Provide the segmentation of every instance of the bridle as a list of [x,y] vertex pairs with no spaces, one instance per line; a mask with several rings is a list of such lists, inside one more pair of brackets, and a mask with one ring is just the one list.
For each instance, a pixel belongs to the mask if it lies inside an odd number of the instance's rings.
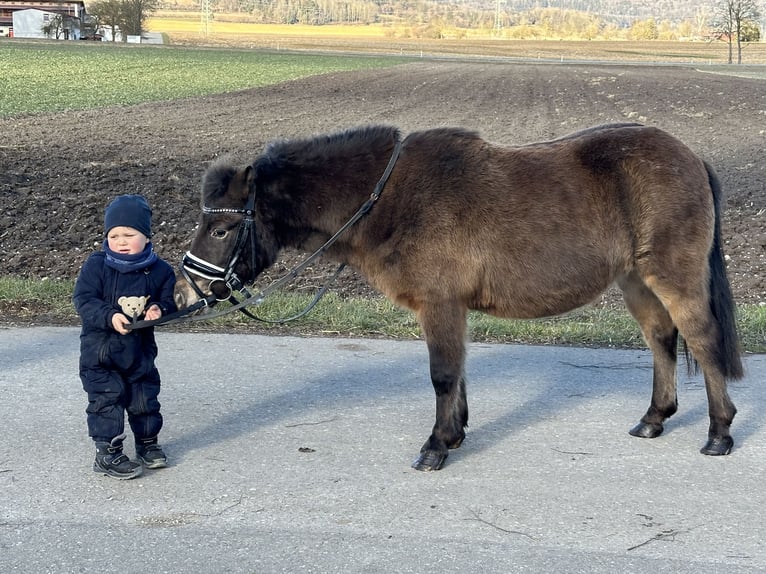
[[[185,253],[179,266],[182,275],[200,299],[195,305],[198,309],[205,306],[211,307],[219,302],[230,300],[234,306],[218,313],[222,315],[238,310],[253,319],[269,323],[283,323],[294,320],[307,314],[318,302],[329,287],[329,283],[324,285],[305,309],[294,316],[277,320],[267,320],[254,315],[245,308],[249,305],[259,304],[269,294],[293,280],[301,272],[324,253],[348,229],[368,213],[380,196],[398,158],[403,143],[398,138],[387,166],[369,198],[345,224],[317,250],[286,274],[255,295],[251,294],[236,273],[235,268],[241,257],[246,244],[250,241],[251,269],[255,269],[257,240],[254,221],[257,186],[253,185],[244,208],[223,208],[203,206],[202,211],[206,214],[226,213],[243,216],[240,224],[231,254],[225,267],[221,267],[192,254],[189,250]],[[205,295],[193,279],[192,275],[209,280],[208,288],[214,295]],[[340,265],[329,281],[334,281],[345,267],[345,263]],[[223,285],[225,296],[215,293],[214,286]],[[245,299],[241,301],[233,293],[240,293]],[[214,318],[209,314],[201,316],[209,319]]]
[[[202,211],[206,214],[217,214],[222,213],[243,215],[239,226],[231,255],[225,267],[221,267],[211,263],[187,251],[182,258],[179,268],[183,277],[201,300],[208,298],[192,278],[191,274],[209,280],[208,290],[215,295],[215,302],[230,300],[237,301],[232,298],[235,291],[240,292],[247,297],[251,297],[245,286],[236,273],[235,268],[249,239],[250,243],[251,263],[251,269],[255,269],[256,245],[256,236],[254,224],[256,190],[254,185],[253,190],[248,195],[248,199],[244,208],[218,208],[203,206]],[[221,283],[225,289],[225,296],[218,295],[215,288]]]
[[[231,300],[235,306],[217,314],[227,314],[237,309],[249,316],[257,319],[233,295],[235,289],[247,297],[246,301],[250,301],[252,296],[234,271],[236,265],[249,238],[251,243],[251,253],[254,265],[256,241],[254,226],[254,214],[255,190],[249,195],[245,208],[211,208],[203,205],[203,213],[224,213],[243,214],[243,219],[239,226],[232,254],[225,268],[220,267],[194,255],[187,250],[179,266],[182,276],[192,288],[198,297],[198,301],[186,308],[153,320],[139,320],[125,326],[127,330],[132,330],[184,321],[207,320],[214,318],[215,314],[192,316],[205,307],[212,307],[222,301]],[[190,275],[195,275],[209,280],[210,295],[205,295]],[[227,290],[225,298],[216,295],[213,287],[221,282]]]

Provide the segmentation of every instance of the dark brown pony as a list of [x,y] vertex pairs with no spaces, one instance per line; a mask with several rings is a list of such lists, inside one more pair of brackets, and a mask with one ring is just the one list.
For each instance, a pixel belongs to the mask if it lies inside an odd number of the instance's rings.
[[[469,130],[445,128],[411,133],[401,142],[400,153],[376,203],[327,248],[327,257],[351,265],[385,296],[416,313],[428,346],[431,379],[436,395],[436,424],[412,466],[423,471],[440,469],[450,449],[460,447],[468,420],[464,373],[467,310],[477,310],[506,318],[536,318],[560,314],[588,303],[616,281],[654,356],[653,391],[649,409],[630,433],[639,437],[656,437],[663,432],[663,422],[677,411],[675,375],[679,332],[704,374],[710,415],[709,437],[701,452],[711,455],[727,455],[734,444],[729,431],[736,410],[728,395],[726,379],[743,376],[732,298],[721,245],[721,188],[712,168],[678,140],[658,129],[633,123],[595,127],[552,141],[517,147],[494,146]],[[204,176],[201,221],[186,260],[196,264],[195,291],[207,293],[224,275],[248,282],[273,263],[280,249],[290,246],[312,251],[325,243],[364,205],[399,146],[400,132],[392,127],[370,126],[325,136],[271,143],[251,166],[237,167],[223,161],[213,165]],[[189,305],[196,297],[191,285],[178,282],[178,306]]]

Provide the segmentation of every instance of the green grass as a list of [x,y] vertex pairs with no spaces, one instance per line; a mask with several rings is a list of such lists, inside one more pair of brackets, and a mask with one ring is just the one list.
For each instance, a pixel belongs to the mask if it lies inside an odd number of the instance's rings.
[[[286,326],[275,325],[269,326],[251,320],[236,312],[211,321],[183,323],[158,329],[190,330],[203,329],[313,335],[407,339],[421,338],[421,333],[413,314],[395,306],[383,298],[341,299],[330,292],[307,316]],[[477,313],[469,313],[469,336],[472,341],[489,342],[629,348],[646,348],[637,325],[624,309],[587,307],[561,317],[533,320],[504,320]],[[2,277],[0,281],[0,323],[34,324],[51,323],[70,325],[77,324],[78,319],[71,301],[73,282],[62,280],[36,280]],[[739,306],[738,319],[743,349],[752,353],[766,353],[766,307]],[[309,303],[313,296],[284,292],[271,295],[260,305],[249,309],[264,319],[277,319],[293,315]]]
[[25,279],[8,276],[0,276],[0,301],[5,302],[16,300],[21,302],[26,301],[33,304],[44,303],[55,309],[63,300],[71,297],[74,285],[73,281],[42,279]]
[[24,279],[7,276],[0,276],[0,323],[5,319],[20,318],[25,321],[29,320],[33,322],[35,318],[42,315],[57,322],[70,322],[76,318],[71,301],[73,289],[73,281],[38,279]]
[[220,93],[273,84],[302,77],[338,71],[376,68],[395,65],[404,60],[398,58],[333,55],[307,55],[232,49],[201,49],[160,46],[142,46],[89,42],[24,42],[15,41],[0,41],[0,59],[2,63],[3,87],[0,93],[0,117],[22,114],[96,108],[117,105],[125,105]]

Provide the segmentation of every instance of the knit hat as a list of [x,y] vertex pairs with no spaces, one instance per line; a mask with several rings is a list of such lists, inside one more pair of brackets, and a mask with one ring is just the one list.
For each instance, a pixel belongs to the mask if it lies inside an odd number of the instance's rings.
[[124,195],[116,198],[108,205],[105,211],[104,223],[105,233],[108,234],[111,229],[118,226],[124,226],[133,228],[144,234],[147,238],[151,237],[151,220],[152,212],[147,201],[142,196],[136,195]]

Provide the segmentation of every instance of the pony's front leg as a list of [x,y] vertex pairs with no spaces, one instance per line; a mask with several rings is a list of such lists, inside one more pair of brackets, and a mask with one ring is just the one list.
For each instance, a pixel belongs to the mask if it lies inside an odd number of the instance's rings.
[[419,320],[425,336],[429,352],[430,374],[436,397],[436,418],[432,433],[421,449],[420,454],[412,464],[413,468],[424,471],[439,470],[448,456],[448,449],[457,448],[463,441],[468,420],[468,411],[464,378],[466,310],[458,306],[441,305],[422,309],[419,314]]

